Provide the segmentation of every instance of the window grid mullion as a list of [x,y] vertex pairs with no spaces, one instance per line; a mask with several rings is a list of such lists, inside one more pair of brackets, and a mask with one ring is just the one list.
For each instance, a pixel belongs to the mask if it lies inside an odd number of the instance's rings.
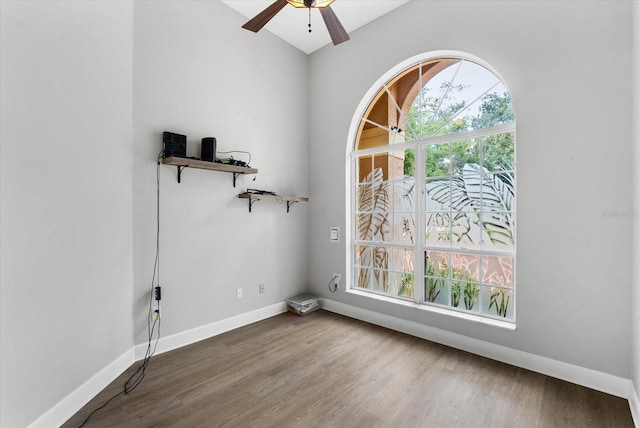
[[425,144],[419,144],[414,146],[415,162],[414,180],[416,184],[415,199],[415,213],[416,219],[415,232],[416,238],[414,244],[414,298],[416,303],[422,303],[425,299],[424,292],[425,288],[424,269],[424,241],[426,225],[425,204],[425,184],[426,180],[425,175]]

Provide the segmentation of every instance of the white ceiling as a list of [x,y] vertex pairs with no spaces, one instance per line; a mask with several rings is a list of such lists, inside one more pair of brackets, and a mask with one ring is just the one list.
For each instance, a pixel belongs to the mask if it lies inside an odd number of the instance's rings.
[[[308,32],[308,24],[309,14],[307,8],[298,9],[287,4],[256,36],[259,37],[262,31],[269,31],[304,52],[308,54],[330,43],[331,40],[320,13],[317,9],[312,9],[311,17],[312,33]],[[372,21],[411,0],[336,0],[331,7],[348,33]],[[247,17],[247,21],[259,13],[276,0],[220,0],[225,4]]]

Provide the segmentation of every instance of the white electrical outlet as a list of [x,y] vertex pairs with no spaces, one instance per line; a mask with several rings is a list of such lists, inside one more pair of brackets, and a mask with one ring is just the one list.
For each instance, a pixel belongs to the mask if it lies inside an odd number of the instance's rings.
[[337,273],[334,273],[333,275],[334,279],[334,283],[337,287],[338,286],[340,285],[341,275]]
[[265,285],[266,284],[263,283],[259,284],[259,292],[260,294],[264,294],[265,292]]
[[243,289],[241,288],[237,288],[236,291],[236,297],[237,299],[241,299],[243,296]]

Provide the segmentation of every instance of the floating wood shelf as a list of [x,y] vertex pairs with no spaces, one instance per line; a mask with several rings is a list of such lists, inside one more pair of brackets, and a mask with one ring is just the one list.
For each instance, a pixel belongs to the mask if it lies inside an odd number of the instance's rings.
[[252,206],[255,201],[260,200],[274,200],[280,203],[286,202],[287,210],[287,214],[289,211],[292,204],[299,202],[304,202],[309,201],[309,197],[304,197],[284,196],[268,194],[244,193],[239,194],[239,198],[245,199],[249,199],[249,212],[252,213]]
[[236,179],[239,174],[255,174],[259,171],[254,168],[238,166],[206,161],[194,159],[178,157],[167,157],[163,159],[163,164],[169,165],[173,165],[177,167],[177,177],[178,183],[181,183],[181,178],[182,170],[187,167],[225,172],[233,174],[233,187],[236,187]]

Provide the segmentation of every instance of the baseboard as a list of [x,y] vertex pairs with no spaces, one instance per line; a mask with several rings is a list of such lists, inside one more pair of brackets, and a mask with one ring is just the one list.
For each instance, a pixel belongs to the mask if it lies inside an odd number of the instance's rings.
[[28,427],[30,428],[46,428],[60,426],[65,422],[130,366],[134,363],[134,355],[133,348],[131,348],[105,367],[42,415]]
[[[108,385],[119,376],[136,361],[144,358],[147,346],[145,343],[131,348],[96,374],[32,423],[28,428],[46,428],[56,426],[60,426],[65,422]],[[282,302],[196,328],[169,336],[160,338],[156,351],[156,355],[165,352],[200,341],[237,328],[286,312],[286,303]]]
[[[630,392],[632,385],[630,380],[594,370],[570,364],[503,346],[421,324],[323,298],[323,309],[428,340],[495,360],[550,376],[629,400],[631,406]],[[636,395],[636,413],[637,409],[637,393]]]
[[[170,351],[226,332],[285,312],[286,310],[286,303],[282,302],[212,323],[168,336],[159,339],[155,355]],[[136,361],[144,358],[147,348],[147,343],[135,346],[135,357]]]
[[[435,342],[574,383],[623,398],[628,399],[635,425],[640,428],[640,402],[637,391],[630,380],[505,347],[454,333],[330,300],[323,298],[323,309]],[[146,343],[129,349],[29,425],[29,428],[60,426],[137,360],[143,359],[146,349]],[[286,311],[286,304],[283,302],[159,339],[156,354],[170,351],[279,314]]]
[[629,404],[631,411],[632,417],[636,428],[640,428],[640,397],[638,394],[638,390],[632,382],[629,400]]

